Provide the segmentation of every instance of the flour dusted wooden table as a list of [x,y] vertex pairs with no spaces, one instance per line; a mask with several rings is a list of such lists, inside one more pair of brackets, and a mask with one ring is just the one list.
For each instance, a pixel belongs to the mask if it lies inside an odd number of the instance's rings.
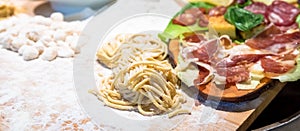
[[[209,107],[209,106],[201,104],[193,108],[194,112],[189,116],[187,116],[185,120],[173,130],[246,130],[268,105],[275,97],[281,90],[284,87],[285,83],[277,83],[269,87],[269,89],[265,91],[258,97],[250,101],[246,102],[242,102],[234,104],[235,103],[230,103],[226,106],[236,106],[245,108],[249,107],[251,108],[240,111],[236,111],[225,109],[221,109],[217,110]],[[34,11],[39,5],[50,5],[45,3],[47,1],[31,1],[13,0],[17,6],[23,7],[25,13],[32,15],[34,15]],[[52,10],[44,10],[47,12]],[[118,9],[114,11],[119,11]],[[60,126],[56,128],[61,128]],[[180,6],[177,7],[180,9]],[[49,9],[50,7],[46,8]],[[224,103],[227,104],[229,103]]]

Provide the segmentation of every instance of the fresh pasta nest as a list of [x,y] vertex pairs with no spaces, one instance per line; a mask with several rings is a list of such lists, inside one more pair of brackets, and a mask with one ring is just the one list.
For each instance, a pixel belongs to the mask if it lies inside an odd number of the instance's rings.
[[167,46],[162,42],[153,38],[149,35],[141,34],[136,35],[118,35],[114,40],[103,45],[98,51],[97,56],[99,61],[111,69],[113,73],[110,77],[106,78],[101,81],[97,91],[92,91],[96,96],[108,106],[114,108],[122,110],[133,110],[137,111],[143,115],[149,116],[154,115],[167,113],[170,117],[184,113],[190,113],[190,111],[181,109],[181,105],[186,102],[185,98],[178,90],[178,79],[170,63],[166,60],[167,54]]

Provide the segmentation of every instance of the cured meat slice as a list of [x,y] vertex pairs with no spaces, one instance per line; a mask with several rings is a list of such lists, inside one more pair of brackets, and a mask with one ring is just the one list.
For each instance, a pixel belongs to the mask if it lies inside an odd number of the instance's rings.
[[198,78],[194,80],[194,84],[196,85],[200,85],[203,84],[203,83],[208,76],[209,78],[210,71],[207,69],[201,66],[198,66],[199,72]]
[[224,59],[218,63],[217,63],[216,67],[219,68],[234,67],[234,66],[245,65],[257,62],[258,61],[263,57],[269,55],[267,54],[241,54],[243,55],[238,55],[234,56],[230,59]]
[[256,38],[262,38],[275,35],[278,34],[282,34],[283,33],[282,30],[279,29],[279,27],[272,24],[270,25],[267,27],[265,27],[267,28],[255,37]]
[[193,15],[197,20],[198,18],[198,25],[202,27],[206,27],[208,24],[208,19],[205,15],[205,11],[207,11],[203,8],[192,8],[187,10],[183,13],[185,14],[189,14]]
[[[250,39],[249,39],[244,43],[247,45],[251,47],[252,48],[260,50],[261,49],[267,49],[267,48],[277,44],[291,44],[295,46],[297,46],[299,44],[300,40],[300,32],[295,32],[293,33],[285,34],[281,34],[271,35],[264,37],[258,37]],[[282,49],[281,52],[283,51]],[[284,50],[286,50],[285,48]]]
[[208,14],[210,16],[219,16],[224,15],[227,9],[226,7],[222,6],[217,6],[219,7],[215,7],[211,9],[210,10]]
[[265,4],[261,2],[255,2],[245,7],[244,8],[244,9],[256,14],[263,14],[261,15],[267,16],[268,6]]
[[199,58],[197,59],[201,62],[207,63],[210,63],[210,61],[214,55],[217,51],[219,46],[218,41],[219,40],[212,40],[204,42],[203,42],[200,48],[199,48],[191,53],[189,57],[192,58]]
[[282,61],[278,62],[270,58],[265,57],[261,59],[261,65],[265,72],[269,72],[278,74],[282,74],[287,72],[294,68],[295,66],[295,62],[293,61]]
[[187,42],[200,43],[201,41],[205,41],[206,40],[203,35],[192,34],[194,35],[189,35],[184,38],[185,41]]
[[202,27],[206,27],[208,24],[208,19],[205,15],[205,11],[207,11],[203,8],[191,8],[186,10],[185,9],[184,13],[180,14],[172,20],[173,24],[177,24],[183,26],[188,26],[196,24],[197,20],[198,21],[198,25]]
[[203,14],[199,16],[198,26],[199,25],[201,27],[207,27],[209,23],[208,18]]
[[177,24],[183,26],[187,26],[192,25],[196,23],[196,18],[191,14],[184,14],[186,13],[179,15],[171,21],[175,24]]
[[218,74],[218,75],[227,77],[226,78],[226,82],[229,83],[236,83],[243,82],[249,80],[250,76],[249,70],[248,67],[249,64],[255,63],[261,59],[263,57],[267,55],[268,54],[241,54],[243,55],[238,55],[231,57],[233,58],[228,58],[224,59],[218,63],[217,63],[216,67],[215,67]]
[[293,5],[283,1],[274,1],[268,8],[269,13],[268,14],[268,19],[273,23],[278,26],[289,26],[295,23],[296,18],[300,12],[300,10],[296,7]]
[[250,76],[250,74],[247,68],[245,67],[247,66],[234,66],[232,67],[216,68],[217,74],[221,76],[225,76],[226,77],[226,81],[228,84],[232,83],[236,83],[243,82],[249,80]]
[[203,8],[193,8],[185,10],[184,14],[185,13],[186,14],[190,14],[194,16],[195,18],[199,18],[201,14],[202,16],[205,12],[205,9]]
[[249,11],[255,14],[261,14],[265,17],[264,18],[265,23],[269,23],[268,16],[268,6],[265,4],[261,2],[255,2],[245,7],[244,8],[244,9]]

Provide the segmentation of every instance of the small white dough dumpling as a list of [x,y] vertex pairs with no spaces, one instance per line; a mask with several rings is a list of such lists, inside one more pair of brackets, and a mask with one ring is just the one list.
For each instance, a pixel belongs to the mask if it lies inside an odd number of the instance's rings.
[[61,40],[65,41],[66,37],[66,33],[64,31],[58,30],[60,31],[56,31],[54,35],[53,33],[53,39],[55,39],[57,41]]
[[80,48],[77,44],[78,42],[79,36],[75,35],[71,35],[71,36],[66,37],[66,43],[68,43],[69,47],[74,50],[76,54],[80,53]]
[[44,50],[45,47],[41,41],[39,41],[35,43],[34,46],[39,52],[39,54],[42,54]]
[[11,43],[11,50],[16,51],[20,50],[18,49],[21,48],[24,44],[25,46],[27,42],[25,41],[28,39],[24,38],[14,38]]
[[53,41],[46,43],[43,44],[47,47],[56,47],[57,45],[57,43]]
[[64,17],[62,13],[56,12],[54,13],[52,13],[50,17],[53,21],[63,21],[64,19]]
[[24,45],[20,47],[18,51],[19,54],[22,55],[23,55],[23,53],[25,49],[31,47],[28,45]]
[[0,39],[0,44],[4,45],[2,47],[6,49],[10,49],[11,47],[11,43],[13,39],[13,36],[9,36],[5,37],[2,37],[4,38]]
[[47,60],[52,60],[58,57],[65,57],[63,58],[73,57],[78,53],[81,46],[77,47],[77,42],[79,38],[79,35],[87,22],[78,21],[68,22],[64,22],[64,14],[57,12],[59,13],[52,13],[50,17],[46,17],[39,15],[33,17],[25,14],[21,14],[16,16],[13,16],[0,22],[0,48],[3,48],[17,52],[26,60],[30,60],[38,58],[41,54],[42,59]]
[[24,48],[22,55],[23,55],[23,59],[29,61],[27,60],[32,60],[38,58],[39,54],[39,52],[35,47],[31,46],[28,46]]
[[42,59],[44,60],[48,60],[49,61],[54,60],[57,56],[58,53],[57,52],[55,47],[48,47],[50,48],[46,48],[41,56]]
[[57,48],[58,52],[58,56],[61,57],[65,58],[72,57],[76,54],[75,53],[70,47],[68,47],[62,46],[64,47],[59,47]]
[[63,41],[59,40],[58,42],[57,40],[57,46],[62,46],[60,47],[64,46],[68,46],[68,43],[67,43]]

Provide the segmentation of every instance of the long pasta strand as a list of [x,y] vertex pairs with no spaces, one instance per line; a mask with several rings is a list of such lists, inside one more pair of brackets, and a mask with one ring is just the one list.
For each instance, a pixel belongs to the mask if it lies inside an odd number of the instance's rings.
[[177,81],[178,81],[176,74],[173,71],[172,67],[166,60],[168,50],[167,45],[160,41],[152,38],[144,34],[134,34],[132,35],[120,35],[116,36],[115,40],[103,45],[97,53],[98,60],[113,70],[113,74],[108,78],[103,80],[100,85],[103,85],[98,90],[92,93],[96,95],[102,101],[108,106],[114,108],[122,110],[133,110],[135,109],[142,114],[147,116],[165,113],[169,113],[169,118],[179,114],[190,113],[190,111],[181,109],[181,104],[185,102],[185,97],[175,90],[178,89]]

